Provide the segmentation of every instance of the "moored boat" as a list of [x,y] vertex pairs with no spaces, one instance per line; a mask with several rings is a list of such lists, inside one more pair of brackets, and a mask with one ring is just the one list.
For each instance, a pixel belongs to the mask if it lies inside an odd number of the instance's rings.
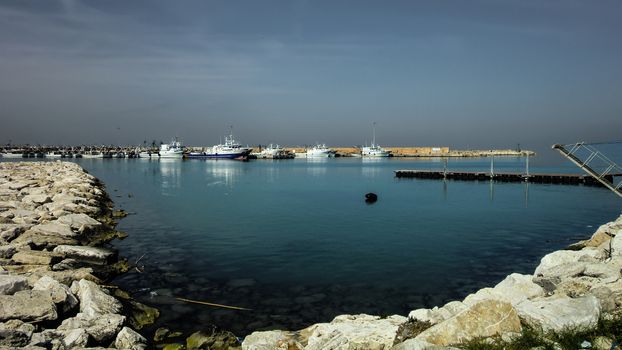
[[320,145],[319,144],[313,147],[314,148],[307,149],[306,156],[308,158],[322,158],[335,157],[336,152],[335,151],[331,149],[326,147],[324,144]]
[[223,144],[216,145],[205,151],[201,152],[191,152],[184,155],[188,158],[211,159],[237,159],[244,160],[248,158],[248,156],[253,149],[248,147],[243,147],[234,139],[232,133],[227,137],[225,137],[225,143]]
[[364,157],[388,157],[392,156],[391,151],[389,151],[375,144],[375,127],[376,123],[374,121],[373,126],[373,136],[371,146],[367,146],[363,147],[361,151],[361,155]]
[[[176,138],[168,144],[162,144],[158,154],[160,158],[182,158],[183,156],[184,149],[180,141]],[[151,156],[153,157],[153,153]]]

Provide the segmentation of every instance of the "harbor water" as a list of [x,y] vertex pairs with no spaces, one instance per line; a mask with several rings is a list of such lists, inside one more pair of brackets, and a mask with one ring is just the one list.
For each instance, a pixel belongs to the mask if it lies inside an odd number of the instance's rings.
[[[328,321],[340,314],[407,315],[410,310],[438,305],[450,300],[460,299],[482,287],[494,285],[512,272],[532,273],[543,255],[590,236],[600,225],[620,215],[622,203],[617,196],[603,188],[583,186],[406,179],[395,179],[393,171],[399,169],[443,170],[444,160],[418,159],[304,159],[250,162],[201,160],[74,159],[105,184],[114,204],[132,214],[120,221],[119,229],[128,233],[129,238],[114,243],[122,255],[140,267],[112,281],[131,292],[140,300],[161,309],[162,315],[157,324],[177,328],[196,329],[198,324],[215,324],[241,336],[260,329],[299,329],[318,322]],[[485,170],[490,168],[490,159],[449,159],[447,167],[454,170]],[[495,158],[495,171],[524,171],[525,158]],[[578,172],[571,164],[545,168],[532,161],[532,172]],[[180,302],[176,297],[253,309],[244,311]],[[378,202],[368,205],[363,197],[368,191],[378,194]]]

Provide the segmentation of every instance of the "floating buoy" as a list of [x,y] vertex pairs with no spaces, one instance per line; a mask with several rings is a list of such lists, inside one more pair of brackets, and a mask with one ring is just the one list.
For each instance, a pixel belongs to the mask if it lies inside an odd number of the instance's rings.
[[365,194],[365,202],[369,204],[376,202],[378,198],[376,194],[374,193],[369,193]]

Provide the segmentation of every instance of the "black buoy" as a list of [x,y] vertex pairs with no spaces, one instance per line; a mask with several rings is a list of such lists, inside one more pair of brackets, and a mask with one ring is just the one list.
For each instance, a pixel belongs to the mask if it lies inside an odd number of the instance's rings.
[[376,202],[378,198],[378,196],[374,193],[368,193],[366,194],[365,195],[365,201],[367,204],[371,204]]

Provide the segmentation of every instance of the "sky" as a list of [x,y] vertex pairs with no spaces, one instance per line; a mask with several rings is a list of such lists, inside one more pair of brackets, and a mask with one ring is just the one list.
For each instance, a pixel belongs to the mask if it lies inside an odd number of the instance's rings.
[[500,148],[549,149],[553,143],[621,140],[622,117],[622,1],[531,0],[416,1],[312,0],[100,1],[73,0],[59,1],[1,0],[0,5],[0,144],[142,144],[144,140],[168,141],[176,135],[187,145],[207,146],[218,143],[231,127],[239,142],[252,145],[274,143],[290,146],[321,143],[337,146],[362,145],[371,142],[372,122],[376,122],[376,143],[385,146],[442,146],[483,149]]

